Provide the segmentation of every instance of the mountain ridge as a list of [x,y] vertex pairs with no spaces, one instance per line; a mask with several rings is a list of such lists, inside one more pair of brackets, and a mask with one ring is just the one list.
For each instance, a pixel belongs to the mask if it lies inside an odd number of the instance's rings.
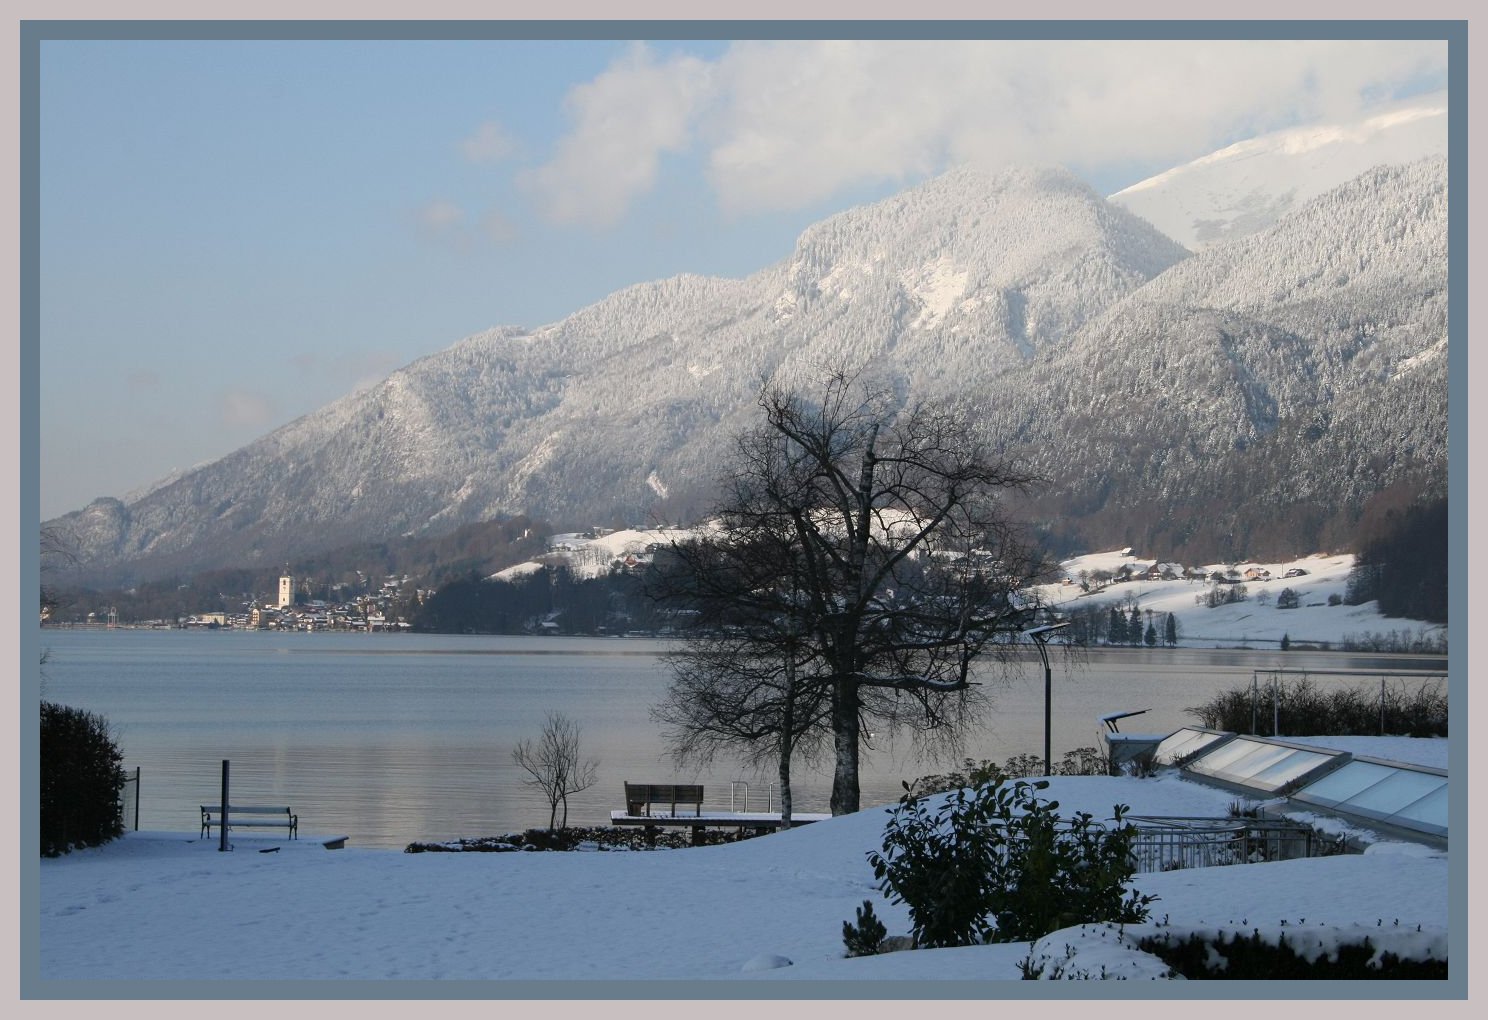
[[[810,385],[825,367],[867,367],[905,399],[955,399],[977,407],[1012,452],[1039,462],[1073,510],[1033,501],[1061,542],[1079,538],[1081,514],[1110,514],[1125,504],[1082,494],[1069,473],[1083,428],[1119,467],[1116,443],[1142,440],[1091,415],[1102,396],[1098,363],[1103,350],[1160,349],[1184,370],[1168,382],[1181,394],[1198,379],[1239,426],[1228,442],[1254,446],[1305,404],[1281,377],[1320,343],[1342,360],[1350,343],[1338,294],[1369,297],[1376,334],[1346,358],[1378,362],[1387,377],[1401,364],[1427,382],[1412,406],[1431,416],[1432,350],[1445,348],[1445,164],[1438,160],[1407,170],[1372,171],[1261,232],[1195,255],[1058,168],[1016,168],[996,175],[960,168],[878,203],[845,211],[806,228],[788,257],[740,280],[686,274],[627,287],[536,331],[504,326],[465,338],[212,463],[152,489],[134,504],[103,500],[61,519],[79,537],[85,566],[99,576],[145,576],[200,568],[229,555],[245,563],[289,558],[333,542],[420,534],[507,513],[548,517],[560,526],[684,519],[708,508],[709,487],[730,435],[749,423],[759,384]],[[1215,442],[1175,442],[1173,458],[1212,473]],[[1146,486],[1163,477],[1169,455],[1153,447],[1129,474]],[[1353,504],[1409,475],[1374,471],[1371,492],[1349,491]],[[1388,322],[1391,290],[1408,294],[1401,323]],[[1427,428],[1412,458],[1428,464],[1435,455]],[[1215,536],[1176,529],[1167,541],[1212,542]],[[1336,247],[1309,256],[1303,242],[1322,236]],[[1354,387],[1358,374],[1309,381]],[[1132,505],[1131,481],[1107,486]],[[1063,408],[1066,425],[1043,412],[1043,402]],[[1129,391],[1145,377],[1126,374],[1117,383]],[[1153,443],[1162,430],[1144,418]]]

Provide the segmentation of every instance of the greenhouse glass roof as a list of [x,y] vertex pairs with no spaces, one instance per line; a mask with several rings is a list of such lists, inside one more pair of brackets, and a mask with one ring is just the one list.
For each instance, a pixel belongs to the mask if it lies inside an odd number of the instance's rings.
[[1286,786],[1308,782],[1351,760],[1346,752],[1294,745],[1255,737],[1237,736],[1183,766],[1185,771],[1223,783],[1272,795]]
[[1185,727],[1174,732],[1160,742],[1154,752],[1154,761],[1160,765],[1169,765],[1189,757],[1207,748],[1213,748],[1217,742],[1230,738],[1232,734],[1193,727]]
[[1354,760],[1293,795],[1297,801],[1423,833],[1444,836],[1448,833],[1448,775],[1440,770],[1361,758]]

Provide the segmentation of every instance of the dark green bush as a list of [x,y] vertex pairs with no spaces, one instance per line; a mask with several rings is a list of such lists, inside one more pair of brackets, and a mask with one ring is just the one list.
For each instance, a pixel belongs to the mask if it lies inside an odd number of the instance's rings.
[[929,799],[905,793],[885,829],[882,852],[872,851],[867,855],[880,889],[895,903],[907,903],[917,946],[937,947],[1030,940],[1064,927],[1090,922],[1136,923],[1146,919],[1152,897],[1124,890],[1135,869],[1131,846],[1137,830],[1123,820],[1127,807],[1114,806],[1114,827],[1107,828],[1082,811],[1067,820],[1057,816],[1058,802],[1038,797],[1049,782],[995,782],[953,791],[932,808]]
[[875,915],[872,901],[864,900],[862,907],[856,909],[856,925],[843,921],[843,936],[847,958],[874,955],[878,953],[887,934],[887,929]]
[[90,712],[42,701],[40,725],[40,848],[43,856],[58,856],[72,849],[100,845],[123,834],[124,829],[119,798],[125,781],[121,752],[113,740],[106,720]]
[[1186,979],[1271,980],[1447,979],[1447,960],[1403,958],[1388,951],[1377,955],[1368,936],[1357,943],[1339,945],[1334,956],[1321,955],[1310,961],[1296,950],[1286,934],[1279,935],[1275,945],[1257,932],[1249,934],[1219,932],[1176,939],[1163,935],[1147,936],[1138,942],[1139,948],[1160,958]]

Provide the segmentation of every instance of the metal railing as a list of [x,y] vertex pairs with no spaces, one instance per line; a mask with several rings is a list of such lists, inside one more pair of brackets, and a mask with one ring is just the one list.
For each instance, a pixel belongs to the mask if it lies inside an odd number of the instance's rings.
[[[750,783],[746,780],[739,779],[731,781],[730,810],[734,812],[742,811],[746,813],[750,811]],[[770,812],[774,810],[774,795],[777,785],[769,782],[762,782],[765,803],[763,808],[754,808],[758,811]],[[742,810],[739,804],[739,791],[742,786],[743,793],[743,803]]]
[[118,804],[121,821],[127,826],[138,832],[139,826],[140,782],[140,767],[136,766],[133,776],[127,775],[121,787]]
[[1132,850],[1140,873],[1310,857],[1314,851],[1314,835],[1311,827],[1303,823],[1282,819],[1248,818],[1215,818],[1176,816],[1133,816],[1128,819],[1138,830]]

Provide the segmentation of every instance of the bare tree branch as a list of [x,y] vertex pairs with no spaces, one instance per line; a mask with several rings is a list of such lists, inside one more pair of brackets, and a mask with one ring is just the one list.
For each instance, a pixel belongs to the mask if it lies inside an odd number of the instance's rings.
[[[549,829],[566,828],[568,795],[590,788],[597,779],[598,760],[580,758],[580,728],[576,723],[560,713],[548,713],[541,735],[535,744],[529,740],[519,741],[512,753],[513,761],[530,777],[524,781],[541,790],[550,805]],[[559,819],[560,806],[562,810],[561,823]]]
[[836,759],[832,811],[858,810],[858,760],[868,726],[954,733],[975,701],[971,666],[980,655],[1004,653],[998,639],[1025,627],[1033,609],[1024,589],[1039,569],[1039,559],[1006,517],[998,496],[1033,484],[1034,476],[991,455],[963,414],[920,406],[895,411],[889,397],[835,372],[814,404],[797,394],[766,387],[759,398],[764,422],[737,438],[738,461],[724,479],[714,530],[701,540],[674,545],[671,568],[654,585],[653,594],[688,607],[695,622],[685,651],[672,660],[676,681],[659,718],[670,725],[675,749],[688,754],[708,753],[722,745],[780,753],[782,776],[787,776],[790,751],[831,741]]

